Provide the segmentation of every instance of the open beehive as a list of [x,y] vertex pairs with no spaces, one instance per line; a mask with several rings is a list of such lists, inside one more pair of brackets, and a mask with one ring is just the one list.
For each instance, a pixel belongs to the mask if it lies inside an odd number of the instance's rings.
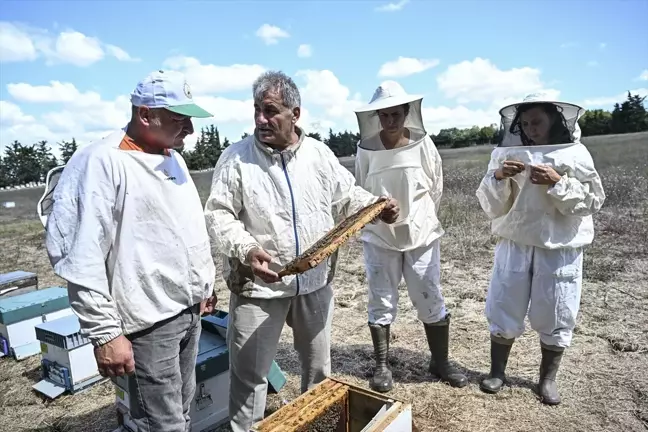
[[252,427],[251,431],[258,432],[412,432],[417,430],[412,423],[412,412],[411,405],[379,393],[364,389],[339,380],[328,378],[312,389],[278,410]]
[[385,198],[381,198],[376,202],[363,208],[354,214],[346,218],[331,230],[307,250],[301,254],[289,263],[278,273],[280,277],[302,273],[318,265],[337,250],[341,246],[352,236],[377,217],[383,210],[389,201]]

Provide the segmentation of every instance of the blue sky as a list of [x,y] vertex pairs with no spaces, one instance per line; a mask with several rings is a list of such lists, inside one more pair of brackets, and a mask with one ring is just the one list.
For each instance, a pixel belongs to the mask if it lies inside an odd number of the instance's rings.
[[497,109],[538,90],[590,108],[610,108],[629,89],[648,95],[648,29],[639,17],[648,17],[648,1],[513,1],[422,1],[201,1],[91,1],[4,1],[0,16],[0,147],[16,139],[27,144],[44,138],[53,143],[73,136],[83,143],[98,138],[127,123],[129,91],[151,70],[170,67],[186,72],[196,98],[216,115],[211,121],[232,141],[253,127],[250,83],[263,70],[280,69],[294,77],[301,90],[305,114],[300,123],[306,130],[356,129],[353,107],[368,101],[379,83],[389,78],[398,81],[408,92],[424,94],[424,119],[429,132],[436,133],[442,127],[484,125],[498,121]]

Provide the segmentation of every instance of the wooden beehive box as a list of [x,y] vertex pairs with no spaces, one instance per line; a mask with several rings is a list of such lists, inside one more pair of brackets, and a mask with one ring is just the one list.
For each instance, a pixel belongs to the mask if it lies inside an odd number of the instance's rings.
[[332,378],[328,378],[315,387],[253,426],[251,431],[258,432],[413,432],[417,430],[413,425],[411,404]]

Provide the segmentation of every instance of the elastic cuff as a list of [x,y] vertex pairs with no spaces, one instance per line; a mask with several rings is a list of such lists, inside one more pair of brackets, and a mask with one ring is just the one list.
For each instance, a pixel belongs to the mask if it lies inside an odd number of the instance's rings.
[[90,338],[91,342],[94,347],[98,347],[103,345],[113,340],[122,335],[122,333],[123,333],[121,329],[117,329],[112,332],[106,335],[102,336],[98,338]]
[[249,262],[248,261],[247,256],[252,249],[257,248],[261,248],[261,246],[257,243],[251,243],[251,244],[243,246],[241,250],[240,256],[238,257],[240,262],[244,265],[249,266]]
[[563,175],[559,181],[553,185],[548,188],[547,193],[554,196],[563,195],[566,193],[568,185],[568,180],[567,175]]

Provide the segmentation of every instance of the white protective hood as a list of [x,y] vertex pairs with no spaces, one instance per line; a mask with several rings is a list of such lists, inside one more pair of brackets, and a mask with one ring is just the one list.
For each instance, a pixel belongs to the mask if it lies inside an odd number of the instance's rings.
[[[385,81],[376,89],[372,98],[369,103],[355,110],[358,122],[361,139],[360,147],[370,139],[378,134],[382,129],[379,118],[377,114],[377,110],[388,108],[404,104],[409,104],[409,113],[405,122],[405,127],[410,130],[412,138],[417,137],[421,138],[427,135],[423,123],[421,109],[423,96],[419,95],[411,95],[407,94],[400,84],[394,81]],[[375,148],[362,147],[368,150],[379,150]]]
[[501,122],[501,127],[504,133],[503,139],[499,146],[502,147],[523,146],[522,140],[518,130],[511,131],[511,127],[517,113],[518,108],[522,105],[536,103],[550,103],[556,105],[563,116],[567,127],[571,134],[573,143],[580,143],[581,131],[578,122],[579,118],[585,113],[585,109],[575,104],[553,100],[543,93],[535,93],[526,96],[523,101],[506,106],[500,110]]
[[47,173],[44,192],[37,204],[37,212],[42,224],[46,229],[47,219],[53,208],[53,195],[59,179],[64,169],[65,165],[59,166],[52,169]]
[[[477,196],[482,208],[491,220],[492,234],[522,244],[550,249],[581,247],[592,243],[594,232],[592,215],[599,211],[605,199],[603,187],[592,158],[586,146],[580,143],[580,130],[578,120],[584,112],[582,108],[572,104],[547,100],[540,95],[529,95],[523,102],[505,107],[501,111],[504,136],[501,145],[493,150],[487,171],[477,191]],[[517,130],[511,131],[511,125],[517,113],[517,107],[524,103],[548,102],[557,105],[565,119],[565,123],[571,134],[571,142],[543,145],[524,146]],[[532,184],[530,180],[530,165],[549,165],[561,176],[561,180],[553,186]],[[514,160],[526,163],[527,169],[509,179],[497,181],[494,176],[495,171],[500,168],[505,160]]]
[[[400,210],[399,218],[395,223],[388,225],[381,222],[367,225],[362,232],[361,240],[390,250],[405,251],[428,246],[444,233],[437,216],[443,188],[442,167],[441,158],[432,140],[425,130],[421,113],[422,95],[408,95],[400,85],[393,81],[385,81],[379,86],[368,104],[356,110],[361,139],[358,144],[355,167],[355,175],[357,184],[375,195],[392,197],[398,201]],[[408,145],[386,150],[379,135],[382,130],[377,110],[396,106],[409,103],[409,110],[404,126],[410,131],[410,141]]]

